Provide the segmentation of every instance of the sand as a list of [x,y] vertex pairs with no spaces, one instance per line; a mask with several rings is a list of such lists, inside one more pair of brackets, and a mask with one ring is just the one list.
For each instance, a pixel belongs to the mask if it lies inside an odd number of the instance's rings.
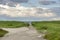
[[1,28],[10,32],[4,36],[5,37],[0,38],[0,40],[46,40],[44,39],[43,39],[42,34],[38,34],[38,32],[34,29],[32,27],[30,28],[26,27],[23,27],[19,28]]

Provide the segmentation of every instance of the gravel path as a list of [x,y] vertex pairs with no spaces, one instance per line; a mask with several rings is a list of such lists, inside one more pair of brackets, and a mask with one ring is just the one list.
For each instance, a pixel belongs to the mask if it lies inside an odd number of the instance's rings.
[[10,32],[7,34],[2,38],[0,40],[44,40],[42,37],[42,35],[37,33],[37,31],[32,28],[31,29],[26,27],[21,27],[23,28],[1,28]]

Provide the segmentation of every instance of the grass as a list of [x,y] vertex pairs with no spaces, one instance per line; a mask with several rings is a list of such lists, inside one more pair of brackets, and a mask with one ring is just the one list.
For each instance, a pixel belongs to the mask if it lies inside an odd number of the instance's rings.
[[[16,28],[23,27],[27,27],[28,25],[29,24],[25,22],[15,21],[0,21],[0,28]],[[7,31],[0,29],[0,37],[2,37],[7,33],[9,33]]]
[[0,28],[16,28],[28,26],[28,23],[26,23],[18,21],[0,21]]
[[2,37],[7,33],[9,33],[7,31],[0,29],[0,37]]
[[44,30],[47,30],[47,32],[44,37],[45,39],[50,40],[60,40],[60,21],[43,21],[39,22],[32,22],[32,24],[38,31],[39,32],[44,32]]

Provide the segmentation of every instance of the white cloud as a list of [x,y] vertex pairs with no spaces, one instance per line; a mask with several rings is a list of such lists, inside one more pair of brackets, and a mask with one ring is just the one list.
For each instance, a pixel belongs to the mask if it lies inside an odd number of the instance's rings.
[[[11,17],[52,17],[52,16],[57,16],[53,12],[48,12],[49,11],[43,8],[41,8],[39,9],[39,8],[28,8],[28,7],[24,7],[19,4],[16,5],[16,7],[10,7],[8,5],[0,5],[0,7],[5,8],[6,9],[0,10],[0,15],[4,15],[4,14]],[[46,10],[47,12],[44,12]],[[42,11],[41,10],[42,10]],[[48,12],[48,13],[47,12]]]
[[8,9],[9,7],[10,6],[0,4],[0,7]]
[[52,18],[52,20],[60,20],[60,17],[56,18]]

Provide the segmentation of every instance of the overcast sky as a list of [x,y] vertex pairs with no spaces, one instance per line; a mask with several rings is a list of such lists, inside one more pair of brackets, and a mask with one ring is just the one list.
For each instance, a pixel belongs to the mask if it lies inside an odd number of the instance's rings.
[[11,20],[24,21],[31,21],[36,20],[34,21],[41,20],[60,20],[60,0],[0,0],[0,20]]

